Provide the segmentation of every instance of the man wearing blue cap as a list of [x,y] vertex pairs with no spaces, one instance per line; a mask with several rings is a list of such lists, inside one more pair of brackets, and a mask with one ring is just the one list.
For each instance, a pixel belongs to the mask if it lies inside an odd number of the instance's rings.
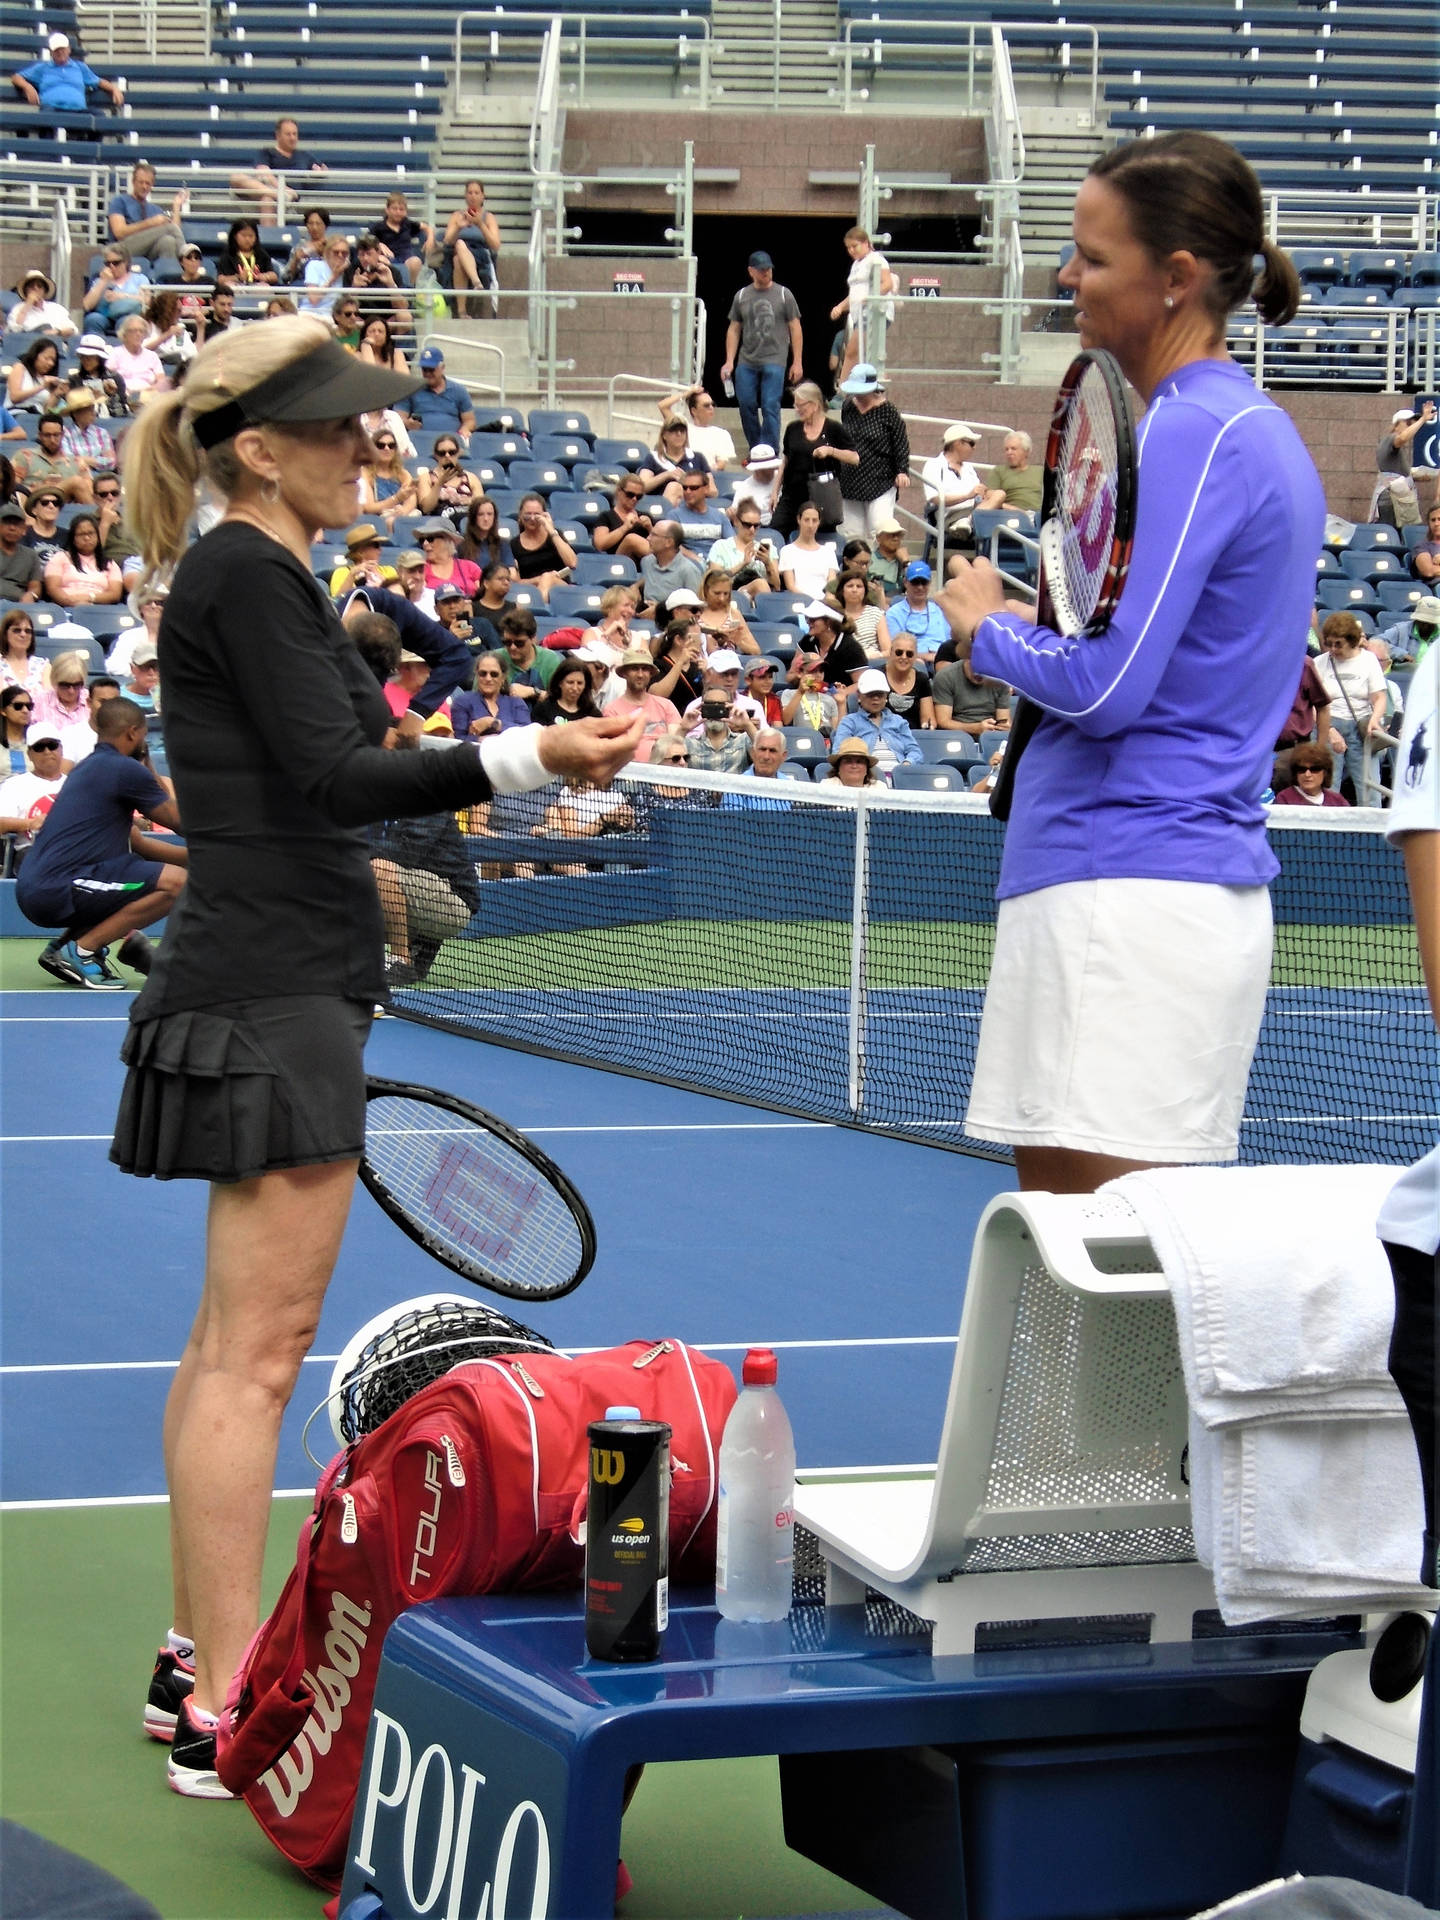
[[798,305],[791,291],[774,283],[773,262],[768,253],[756,251],[748,261],[749,286],[740,289],[731,305],[721,380],[732,383],[748,447],[763,444],[773,447],[780,445],[780,407],[789,361],[789,379],[793,385],[803,379],[803,339]]
[[410,398],[407,424],[434,432],[448,431],[458,433],[466,442],[476,426],[473,405],[467,388],[446,377],[443,351],[433,343],[421,349],[417,364],[424,383]]

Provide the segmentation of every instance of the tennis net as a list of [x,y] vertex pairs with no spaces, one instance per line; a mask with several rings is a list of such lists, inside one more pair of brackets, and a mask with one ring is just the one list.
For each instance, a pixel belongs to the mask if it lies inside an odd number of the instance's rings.
[[[468,822],[467,848],[480,873],[480,907],[461,936],[445,940],[421,984],[394,993],[397,1012],[471,1035],[779,1109],[1002,1159],[1009,1153],[966,1136],[964,1120],[994,933],[996,884],[1003,833],[978,795],[781,782],[633,768],[616,785],[624,804],[594,836],[555,832],[557,793],[505,797]],[[1383,836],[1383,816],[1274,810],[1269,837],[1283,869],[1272,890],[1277,934],[1267,1009],[1249,1085],[1240,1158],[1250,1162],[1412,1161],[1434,1144],[1440,1071],[1401,862]],[[566,822],[587,827],[598,806],[589,795]]]

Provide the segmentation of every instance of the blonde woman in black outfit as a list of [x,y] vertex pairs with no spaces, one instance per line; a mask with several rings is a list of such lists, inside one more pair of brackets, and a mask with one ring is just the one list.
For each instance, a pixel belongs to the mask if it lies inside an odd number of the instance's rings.
[[[394,403],[417,382],[349,355],[316,320],[295,316],[223,336],[199,353],[179,390],[157,397],[126,439],[126,495],[151,573],[176,568],[160,632],[169,760],[190,852],[190,884],[133,1014],[122,1056],[129,1068],[110,1157],[128,1172],[210,1181],[204,1290],[166,1408],[164,1448],[171,1503],[175,1623],[152,1680],[145,1730],[171,1743],[170,1785],[192,1797],[225,1797],[215,1771],[216,1715],[258,1620],[261,1570],[280,1422],[317,1324],[347,1216],[364,1132],[364,1044],[382,984],[383,927],[363,829],[371,821],[448,810],[573,774],[606,784],[633,753],[641,727],[602,720],[559,729],[530,729],[428,755],[383,752],[390,710],[310,570],[314,529],[352,522],[372,448],[358,415]],[[202,479],[229,502],[222,522],[187,552],[187,527]]]

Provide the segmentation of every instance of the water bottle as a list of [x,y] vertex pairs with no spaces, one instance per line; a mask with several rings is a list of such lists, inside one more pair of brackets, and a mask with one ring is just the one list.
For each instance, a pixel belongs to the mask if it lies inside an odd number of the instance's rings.
[[743,1389],[727,1420],[720,1450],[717,1547],[716,1605],[724,1619],[754,1622],[783,1620],[789,1613],[792,1602],[795,1453],[791,1426],[775,1386],[779,1366],[773,1350],[755,1347],[747,1352],[743,1368]]
[[727,400],[733,401],[735,397],[735,386],[733,377],[728,377],[723,380],[723,391]]

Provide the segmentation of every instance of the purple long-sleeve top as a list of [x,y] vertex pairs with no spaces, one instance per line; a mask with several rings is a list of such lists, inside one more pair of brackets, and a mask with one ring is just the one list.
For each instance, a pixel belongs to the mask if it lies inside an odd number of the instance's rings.
[[1097,639],[1068,638],[1004,612],[987,617],[974,632],[973,665],[979,674],[1007,682],[1045,709],[1018,771],[997,894],[1003,898],[1070,881],[1104,877],[1157,878],[1239,885],[1266,884],[1279,869],[1266,842],[1262,794],[1268,784],[1273,745],[1290,710],[1304,657],[1326,506],[1319,476],[1291,420],[1233,362],[1200,360],[1183,367],[1159,387],[1140,423],[1136,536],[1128,581],[1110,628]]

